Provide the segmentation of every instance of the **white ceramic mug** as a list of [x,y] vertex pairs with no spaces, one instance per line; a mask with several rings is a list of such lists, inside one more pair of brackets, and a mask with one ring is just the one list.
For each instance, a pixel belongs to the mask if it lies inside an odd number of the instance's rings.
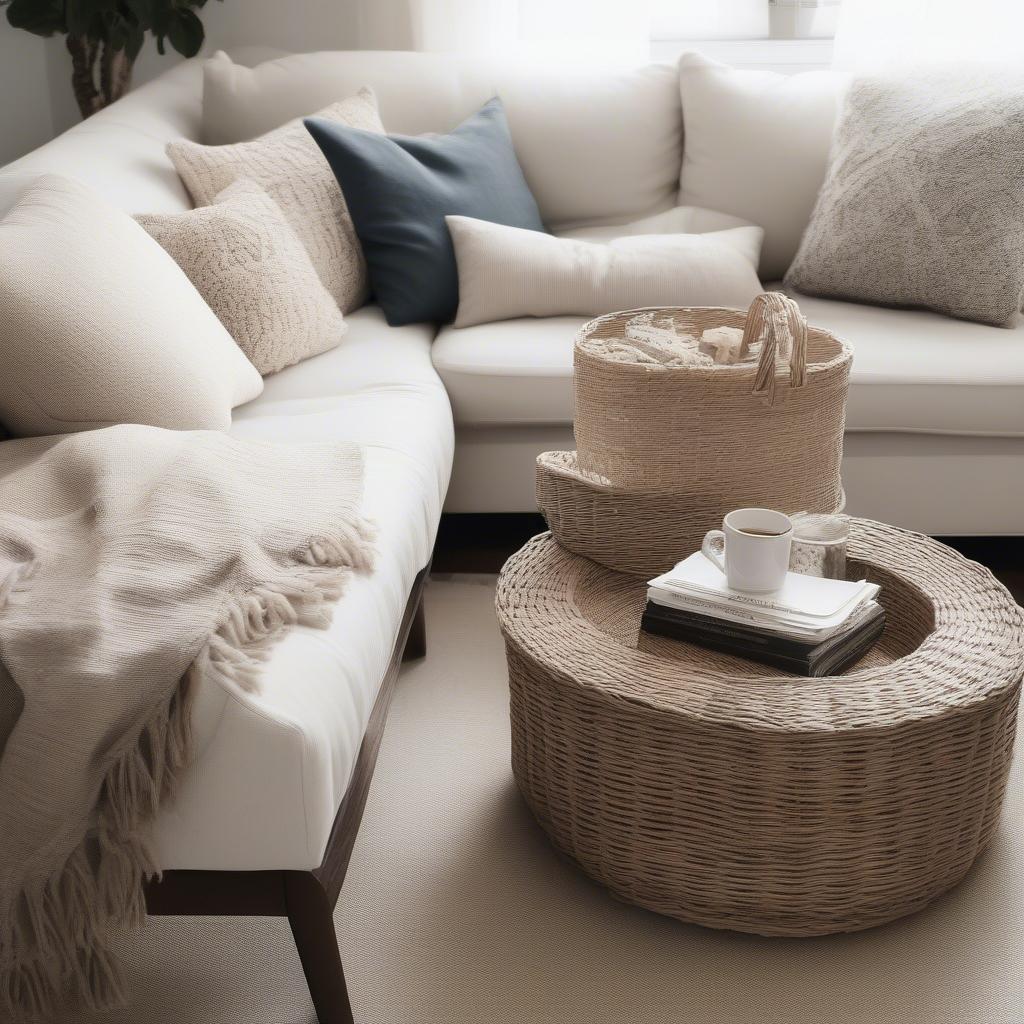
[[[793,535],[793,525],[788,516],[774,510],[759,508],[746,508],[732,511],[725,516],[722,529],[707,532],[702,545],[702,553],[724,573],[731,589],[755,593],[765,593],[777,590],[782,586],[788,569]],[[717,540],[723,541],[724,550],[718,550]]]

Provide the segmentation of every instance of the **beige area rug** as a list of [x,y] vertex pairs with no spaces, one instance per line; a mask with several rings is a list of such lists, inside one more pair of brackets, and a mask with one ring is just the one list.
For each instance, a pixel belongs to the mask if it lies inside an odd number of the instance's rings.
[[[868,933],[812,940],[768,940],[691,927],[618,903],[553,853],[517,795],[509,766],[507,687],[502,646],[493,615],[492,578],[433,580],[428,590],[428,658],[404,670],[336,922],[358,1024],[882,1024],[1020,1024],[1024,1019],[1024,753],[1017,758],[1002,832],[962,886],[912,918]],[[314,1016],[284,920],[155,920],[128,946],[135,1003],[117,1015],[74,1019],[158,1024],[308,1024]]]

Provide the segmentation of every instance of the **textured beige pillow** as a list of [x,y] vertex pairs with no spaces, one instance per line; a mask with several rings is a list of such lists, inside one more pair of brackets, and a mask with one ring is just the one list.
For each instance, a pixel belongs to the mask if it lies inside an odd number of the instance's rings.
[[751,225],[703,234],[625,235],[606,244],[563,238],[460,216],[446,217],[454,245],[458,268],[460,298],[455,328],[511,318],[568,315],[594,316],[623,309],[669,305],[705,305],[744,308],[762,291],[756,272],[763,231]]
[[[167,144],[167,152],[197,206],[207,206],[234,181],[244,177],[260,185],[278,206],[306,249],[325,287],[345,313],[365,303],[368,293],[366,268],[360,245],[336,178],[300,118],[250,141],[222,146],[204,146],[184,139]],[[384,133],[373,92],[362,88],[358,94],[319,111],[315,116],[371,132]]]
[[175,262],[131,217],[78,182],[48,174],[31,186],[0,224],[0,419],[15,436],[71,432],[127,422],[179,429],[228,429],[231,408],[259,395],[263,381]]
[[855,80],[834,139],[831,167],[786,284],[802,292],[884,305],[924,307],[959,318],[1008,327],[1016,324],[1024,293],[1024,76],[1015,71],[935,71]]
[[321,282],[305,250],[274,201],[254,182],[239,180],[216,197],[213,205],[180,214],[140,215],[135,218],[178,263],[253,365],[265,376],[338,345],[347,328],[341,312]]

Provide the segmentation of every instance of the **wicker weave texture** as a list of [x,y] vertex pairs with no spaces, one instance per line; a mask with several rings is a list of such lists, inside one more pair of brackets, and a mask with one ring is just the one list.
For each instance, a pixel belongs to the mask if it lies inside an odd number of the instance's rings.
[[586,475],[580,467],[576,452],[544,452],[537,457],[536,482],[537,503],[550,529],[564,547],[620,572],[650,577],[666,571],[700,546],[708,530],[721,527],[724,515],[738,505],[751,504],[787,511],[841,511],[845,500],[840,487],[838,503],[826,509],[792,505],[788,483],[776,490],[775,483],[783,477],[768,477],[757,489],[753,500],[722,506],[720,495],[683,487],[675,492],[612,486],[608,481]]
[[[578,452],[544,453],[538,461],[537,501],[553,532],[566,547],[620,571],[653,574],[664,571],[699,545],[705,533],[736,507],[756,505],[791,512],[836,512],[843,504],[840,468],[851,355],[849,348],[828,332],[808,327],[796,304],[780,293],[764,293],[747,312],[715,308],[657,309],[657,315],[680,331],[699,336],[707,327],[743,327],[745,344],[761,347],[757,364],[718,366],[677,365],[647,355],[641,345],[633,358],[624,335],[635,310],[597,318],[581,328],[574,350],[575,432]],[[777,364],[776,354],[789,359],[789,369]]]
[[766,935],[807,936],[868,928],[915,911],[958,882],[990,839],[997,824],[1009,767],[1024,660],[1024,616],[1002,586],[984,569],[928,538],[861,520],[851,520],[851,572],[879,581],[889,621],[881,642],[854,670],[836,678],[802,679],[732,657],[638,632],[645,583],[570,554],[546,535],[535,539],[508,562],[499,581],[497,608],[509,664],[514,773],[525,800],[557,846],[621,898],[685,921]]
[[[721,308],[683,308],[659,310],[680,331],[700,335],[706,328],[726,326],[744,329],[748,342],[761,344],[762,355],[772,357],[766,364],[700,367],[610,357],[608,341],[617,347],[636,311],[620,312],[592,320],[581,328],[574,349],[575,433],[581,468],[586,474],[605,478],[616,487],[706,493],[725,509],[760,503],[759,489],[768,488],[778,508],[828,511],[836,508],[851,351],[829,332],[807,327],[794,302],[779,293],[767,293],[756,300],[749,313]],[[775,365],[775,352],[790,353],[790,371]]]

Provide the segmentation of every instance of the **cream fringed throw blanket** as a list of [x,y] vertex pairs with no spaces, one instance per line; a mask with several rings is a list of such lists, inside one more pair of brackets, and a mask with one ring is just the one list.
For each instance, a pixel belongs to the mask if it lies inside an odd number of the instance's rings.
[[142,880],[157,870],[145,845],[146,826],[174,786],[189,753],[188,693],[198,676],[214,677],[228,686],[250,688],[269,645],[292,623],[327,625],[331,605],[352,573],[370,570],[370,531],[358,514],[363,469],[359,449],[335,445],[282,446],[239,442],[217,433],[120,426],[86,433],[7,442],[0,450],[0,1020],[49,1013],[65,998],[76,1005],[103,1006],[121,998],[119,974],[107,947],[113,928],[142,920]]

